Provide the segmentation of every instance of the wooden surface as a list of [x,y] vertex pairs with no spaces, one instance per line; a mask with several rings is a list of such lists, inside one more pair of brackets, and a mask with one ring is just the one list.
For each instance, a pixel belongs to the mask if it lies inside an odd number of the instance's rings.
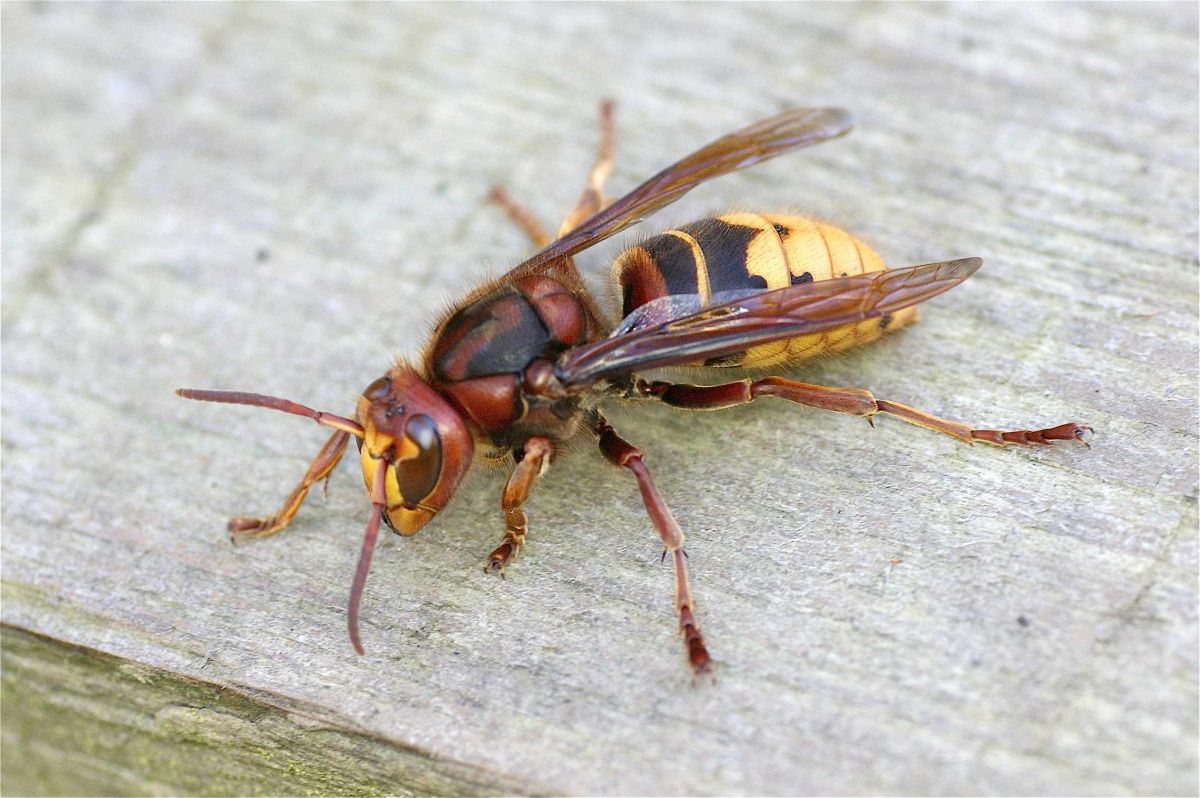
[[[7,793],[1195,793],[1197,789],[1197,20],[1196,5],[240,5],[3,4],[3,791]],[[528,252],[522,237],[483,197],[499,181],[553,224],[575,200],[593,150],[595,102],[604,95],[619,100],[616,192],[716,136],[792,105],[843,104],[859,117],[852,136],[705,186],[642,228],[641,234],[732,207],[810,213],[857,232],[896,265],[978,254],[986,263],[977,278],[926,306],[923,323],[876,346],[805,370],[810,381],[869,387],[879,396],[998,428],[1083,420],[1096,428],[1093,446],[1017,452],[967,446],[890,420],[867,424],[775,403],[702,416],[655,408],[610,412],[619,429],[641,447],[687,533],[699,615],[716,661],[716,683],[693,686],[672,633],[671,580],[631,479],[586,449],[557,463],[530,503],[531,542],[504,582],[480,571],[501,530],[498,473],[476,473],[444,516],[415,538],[381,543],[363,607],[367,657],[355,658],[345,637],[344,603],[367,509],[359,475],[347,464],[283,537],[235,550],[222,529],[228,515],[273,509],[324,439],[310,423],[259,410],[186,404],[170,393],[178,385],[264,390],[343,414],[396,354],[415,354],[438,307],[487,272],[503,270]],[[581,261],[599,284],[620,242],[608,242]]]

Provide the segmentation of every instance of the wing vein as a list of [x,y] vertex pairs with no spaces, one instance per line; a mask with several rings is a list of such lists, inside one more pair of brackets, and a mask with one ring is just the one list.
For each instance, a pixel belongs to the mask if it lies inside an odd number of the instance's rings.
[[636,310],[612,337],[564,352],[555,364],[555,375],[570,392],[582,391],[599,381],[638,370],[685,364],[736,353],[757,345],[834,329],[891,313],[938,295],[970,277],[982,264],[976,257],[799,284],[751,295],[639,328]]

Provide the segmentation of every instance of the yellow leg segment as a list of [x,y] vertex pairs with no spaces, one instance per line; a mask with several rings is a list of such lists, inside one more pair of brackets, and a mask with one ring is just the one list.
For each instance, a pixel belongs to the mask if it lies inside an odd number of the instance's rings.
[[238,544],[271,536],[283,530],[291,521],[313,485],[327,478],[344,453],[351,434],[342,430],[336,430],[317,454],[300,482],[274,514],[264,517],[235,517],[230,520],[228,526],[233,544]]

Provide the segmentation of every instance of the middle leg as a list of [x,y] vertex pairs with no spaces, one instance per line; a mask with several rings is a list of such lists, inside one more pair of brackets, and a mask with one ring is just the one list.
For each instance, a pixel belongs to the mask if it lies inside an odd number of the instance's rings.
[[663,558],[669,553],[672,557],[676,584],[675,604],[679,619],[679,630],[684,639],[685,650],[694,673],[699,674],[709,671],[711,661],[694,614],[694,602],[690,589],[685,551],[682,547],[684,536],[677,522],[658,491],[643,461],[641,451],[621,438],[602,416],[596,414],[592,430],[598,435],[600,448],[605,457],[614,464],[629,469],[636,477],[644,505],[662,541],[664,548]]
[[506,212],[510,219],[522,229],[538,249],[544,248],[551,241],[550,237],[533,212],[514,200],[502,186],[497,185],[492,187],[488,198],[499,206]]

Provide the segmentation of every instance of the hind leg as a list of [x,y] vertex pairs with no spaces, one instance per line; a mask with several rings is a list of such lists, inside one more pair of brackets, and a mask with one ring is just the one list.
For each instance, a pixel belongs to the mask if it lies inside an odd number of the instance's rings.
[[[604,206],[603,186],[611,172],[614,146],[613,101],[605,100],[600,105],[600,124],[601,132],[597,158],[589,173],[585,188],[578,202],[560,226],[556,238],[565,235]],[[487,197],[502,208],[513,222],[519,226],[540,250],[551,242],[551,238],[534,214],[511,197],[502,186],[494,186]]]
[[868,391],[855,388],[839,388],[808,384],[776,376],[757,380],[746,379],[726,384],[706,386],[639,380],[635,385],[637,395],[658,399],[673,406],[692,409],[719,409],[747,403],[761,396],[772,396],[816,408],[865,417],[869,420],[878,413],[888,414],[912,424],[953,437],[968,444],[980,442],[1002,447],[1012,445],[1030,446],[1050,444],[1061,441],[1077,441],[1086,445],[1086,435],[1093,431],[1089,426],[1072,422],[1045,429],[1005,431],[975,428],[971,425],[941,418],[900,403],[877,399]]
[[615,137],[613,121],[614,104],[612,100],[603,100],[600,106],[600,138],[596,160],[593,165],[581,196],[575,207],[562,222],[556,236],[561,237],[604,207],[605,203],[603,187],[612,170]]

